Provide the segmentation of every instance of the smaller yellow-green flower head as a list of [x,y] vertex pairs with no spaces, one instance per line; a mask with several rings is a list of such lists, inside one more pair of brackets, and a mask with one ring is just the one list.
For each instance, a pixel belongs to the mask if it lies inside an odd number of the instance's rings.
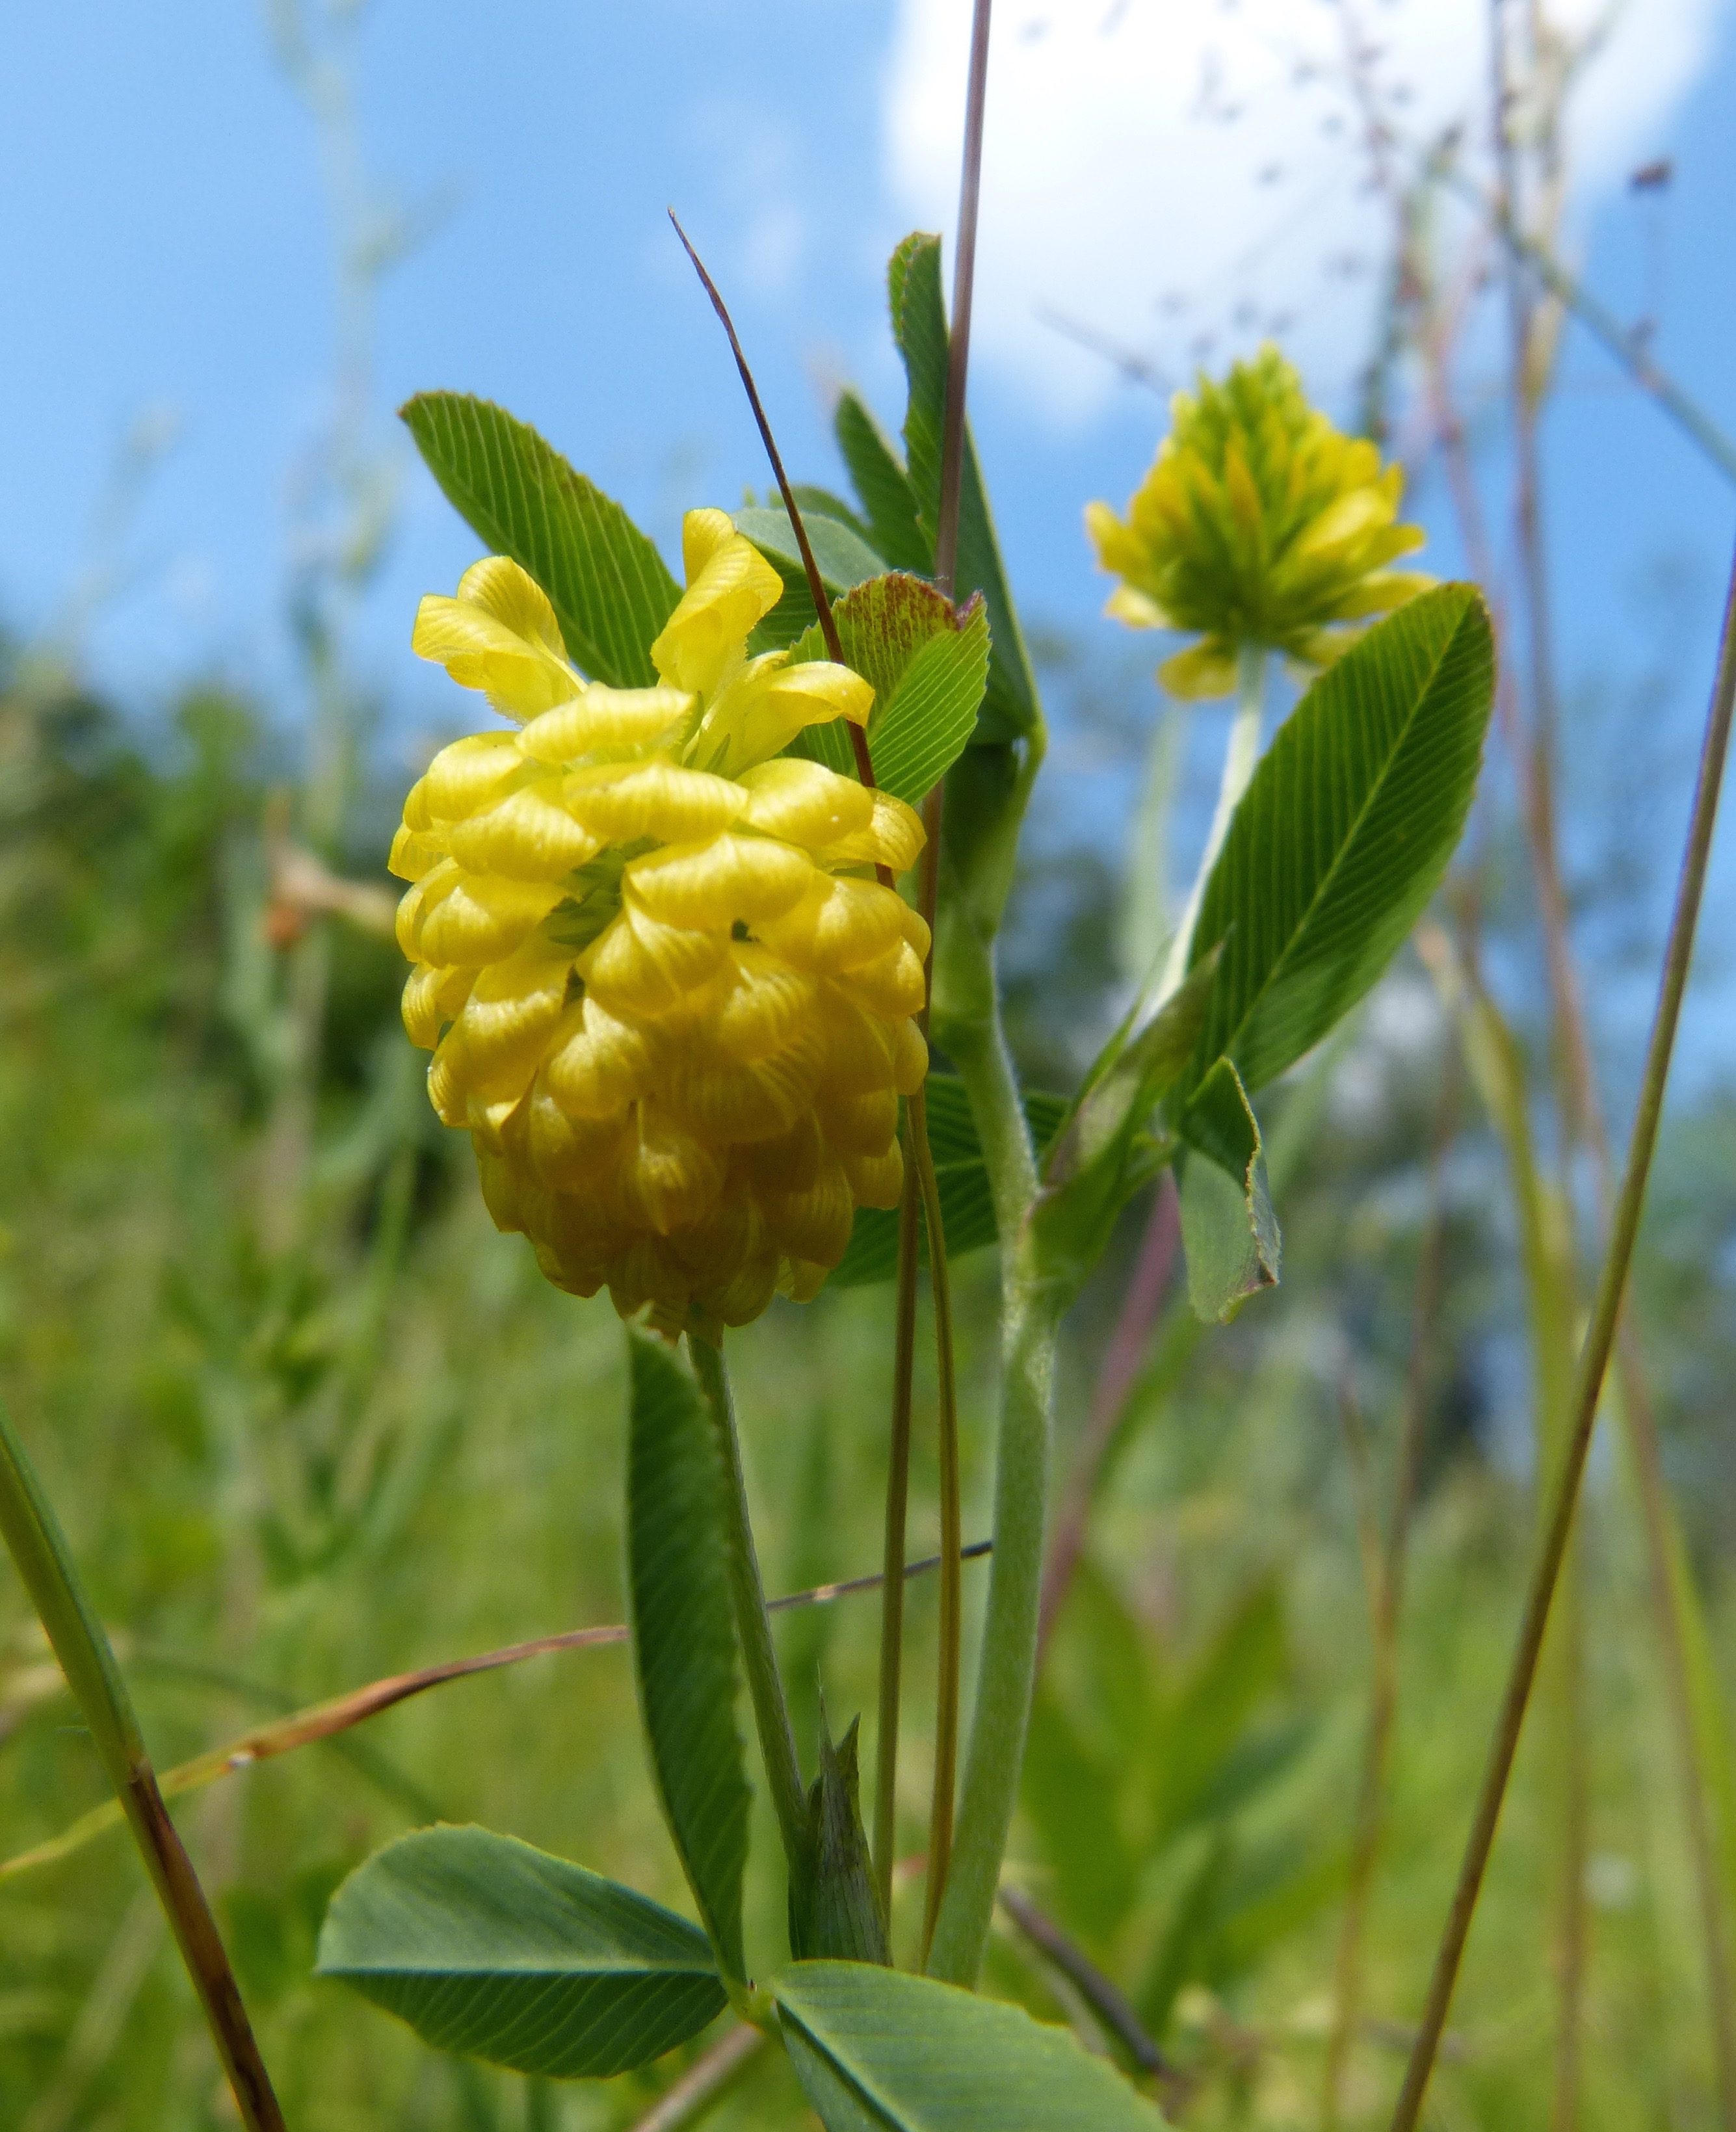
[[1386,565],[1423,544],[1421,529],[1397,521],[1403,474],[1396,464],[1383,473],[1374,444],[1345,435],[1307,401],[1295,370],[1270,343],[1252,362],[1235,363],[1220,384],[1201,377],[1196,395],[1174,396],[1172,430],[1122,519],[1101,501],[1086,506],[1086,521],[1102,567],[1120,579],[1105,611],[1130,625],[1196,634],[1201,641],[1162,666],[1159,678],[1175,695],[1201,699],[1230,693],[1236,684],[1237,653],[1246,645],[1272,648],[1309,667],[1329,664],[1359,633],[1345,625],[1391,611],[1433,581]]
[[875,869],[906,870],[923,844],[921,820],[904,803],[781,751],[808,724],[868,717],[874,691],[847,667],[746,652],[747,635],[781,596],[782,580],[721,511],[693,511],[683,522],[687,591],[650,653],[663,685],[623,690],[585,681],[570,664],[549,599],[517,564],[492,556],[467,571],[455,598],[423,600],[413,645],[515,723],[445,747],[409,795],[390,863],[411,885],[399,909],[399,941],[415,967],[403,996],[405,1027],[432,1059],[429,1096],[444,1121],[472,1131],[487,1205],[499,1227],[526,1234],[552,1281],[584,1296],[607,1284],[623,1316],[646,1307],[664,1326],[738,1324],[760,1314],[777,1288],[806,1300],[843,1255],[857,1205],[895,1206],[902,1188],[897,1098],[921,1085],[928,1053],[913,1017],[923,1003],[928,928]]

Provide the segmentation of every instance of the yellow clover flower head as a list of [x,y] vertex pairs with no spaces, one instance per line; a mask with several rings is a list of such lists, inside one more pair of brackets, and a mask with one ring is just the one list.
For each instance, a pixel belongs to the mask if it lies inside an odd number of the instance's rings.
[[894,1207],[902,1189],[897,1100],[922,1083],[928,1051],[913,1019],[923,1004],[928,928],[875,869],[906,870],[923,844],[921,820],[907,804],[782,750],[808,724],[867,718],[874,691],[847,667],[746,652],[747,635],[780,598],[782,580],[721,511],[689,512],[683,531],[688,589],[650,652],[663,686],[621,689],[586,681],[570,664],[549,600],[516,562],[491,556],[466,572],[454,598],[424,598],[413,646],[515,723],[446,747],[408,795],[390,864],[410,886],[399,908],[398,939],[415,967],[403,997],[411,1039],[434,1053],[428,1086],[440,1118],[472,1134],[487,1203],[499,1227],[525,1233],[553,1282],[587,1297],[605,1284],[624,1317],[645,1308],[666,1328],[745,1323],[779,1289],[807,1300],[844,1253],[857,1206]]
[[1130,625],[1196,633],[1201,640],[1160,668],[1160,680],[1178,697],[1204,698],[1228,694],[1236,686],[1237,652],[1246,644],[1275,648],[1307,667],[1330,664],[1360,633],[1343,625],[1389,612],[1433,582],[1423,574],[1389,569],[1392,560],[1422,545],[1422,529],[1397,521],[1403,477],[1397,464],[1383,470],[1374,444],[1345,435],[1308,402],[1295,369],[1268,343],[1252,362],[1235,363],[1220,384],[1201,377],[1196,394],[1174,396],[1172,429],[1122,519],[1101,501],[1086,506],[1086,521],[1101,566],[1120,579],[1105,611]]

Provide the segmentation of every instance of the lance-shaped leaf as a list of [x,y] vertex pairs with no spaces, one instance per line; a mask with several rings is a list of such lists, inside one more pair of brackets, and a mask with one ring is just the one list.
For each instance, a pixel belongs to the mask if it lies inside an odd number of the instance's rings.
[[808,1794],[809,1870],[799,1888],[793,1883],[790,1892],[790,1938],[792,1950],[798,1957],[886,1964],[890,1961],[886,1928],[875,1885],[870,1849],[859,1810],[858,1720],[852,1720],[842,1741],[834,1746],[822,1699],[820,1715],[819,1770]]
[[[834,605],[834,617],[846,661],[873,684],[876,699],[866,730],[876,784],[912,805],[918,805],[971,742],[983,696],[990,660],[989,625],[980,598],[958,609],[933,586],[908,574],[891,572],[861,581]],[[853,749],[841,721],[799,735],[800,750],[842,774],[855,775]],[[793,660],[826,659],[827,649],[816,622],[791,650]]]
[[923,1977],[861,1963],[818,1962],[794,1964],[773,1981],[782,2034],[803,2086],[828,2132],[1160,2132],[1163,2118],[1104,2061],[1087,2054],[1067,2030],[1040,2024],[1023,2010]]
[[1038,1193],[1023,1241],[1029,1274],[1075,1297],[1109,1245],[1116,1219],[1129,1199],[1157,1174],[1174,1150],[1173,1136],[1158,1126],[1153,1113],[1187,1065],[1206,1010],[1216,963],[1210,960],[1198,966],[1140,1030],[1132,1029],[1138,1005],[1095,1061],[1047,1154]]
[[628,1463],[627,1554],[632,1647],[642,1715],[659,1798],[699,1912],[722,1965],[732,1976],[744,1976],[741,1889],[747,1851],[750,1793],[735,1717],[738,1664],[727,1568],[727,1480],[720,1448],[701,1391],[682,1361],[655,1337],[630,1328],[631,1400]]
[[[962,1085],[955,1075],[932,1071],[925,1083],[929,1144],[935,1165],[949,1261],[997,1241],[996,1221],[987,1169]],[[859,1209],[845,1256],[829,1278],[832,1287],[868,1284],[893,1279],[898,1260],[898,1213],[894,1211]],[[1069,1107],[1066,1098],[1044,1092],[1026,1091],[1023,1101],[1038,1155],[1048,1147]],[[927,1264],[926,1238],[922,1246],[922,1262]]]
[[840,397],[834,420],[834,434],[862,507],[870,540],[891,568],[925,574],[933,568],[933,543],[923,536],[918,521],[916,499],[904,462],[858,396],[846,391]]
[[1241,1080],[1229,1059],[1220,1059],[1191,1102],[1182,1122],[1192,1149],[1178,1171],[1180,1214],[1191,1300],[1197,1315],[1209,1322],[1227,1322],[1249,1295],[1278,1283],[1282,1246],[1267,1188],[1262,1137]]
[[[898,246],[889,265],[889,290],[894,335],[905,365],[909,391],[904,429],[909,482],[927,553],[923,567],[932,570],[940,495],[948,337],[942,287],[939,238],[915,233]],[[965,434],[955,585],[959,596],[981,590],[987,602],[992,645],[989,683],[975,737],[981,742],[1003,741],[1038,732],[1043,724],[1035,681],[1010,595],[969,425]]]
[[[757,625],[750,639],[750,651],[755,653],[791,646],[817,623],[817,615],[798,544],[780,499],[770,507],[751,507],[735,514],[734,525],[774,566],[784,581],[784,592],[775,607]],[[857,526],[829,511],[805,505],[798,490],[798,504],[823,585],[833,600],[853,586],[885,570],[887,564],[868,544]]]
[[332,1901],[319,1942],[318,1974],[342,1980],[407,2023],[433,2047],[555,2078],[604,2077],[641,2067],[700,2033],[727,2001],[706,1939],[693,1926],[635,1892],[511,1838],[477,1827],[439,1827],[414,1832],[374,1855],[344,1881]]
[[425,461],[446,496],[492,551],[510,555],[539,583],[554,605],[568,654],[585,674],[614,687],[650,686],[659,680],[648,651],[679,600],[680,591],[655,546],[620,507],[573,468],[532,429],[489,401],[453,392],[417,394],[400,411]]
[[1194,964],[1222,945],[1211,1006],[1185,1083],[1197,1087],[1222,1056],[1233,1059],[1245,1088],[1257,1091],[1312,1048],[1373,984],[1436,887],[1461,833],[1475,782],[1493,697],[1493,646],[1487,611],[1474,587],[1448,584],[1415,598],[1375,627],[1316,682],[1277,736],[1239,805],[1207,886],[1189,953]]

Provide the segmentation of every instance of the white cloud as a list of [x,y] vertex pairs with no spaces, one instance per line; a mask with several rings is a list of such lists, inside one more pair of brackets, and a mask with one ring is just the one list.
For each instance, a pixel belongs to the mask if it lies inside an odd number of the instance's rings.
[[[1488,0],[999,0],[991,53],[976,318],[981,353],[1062,417],[1087,417],[1111,387],[1112,369],[1045,320],[1057,315],[1155,360],[1173,377],[1248,346],[1276,325],[1319,390],[1341,384],[1365,354],[1390,214],[1367,187],[1370,164],[1346,55],[1353,38],[1367,55],[1362,70],[1408,139],[1422,143],[1460,123],[1468,143],[1487,139]],[[1723,0],[1625,0],[1583,73],[1574,98],[1568,147],[1577,206],[1660,150],[1671,114],[1706,62]],[[928,227],[952,227],[971,0],[902,0],[885,107],[890,187],[902,209]],[[1575,34],[1610,17],[1610,0],[1551,0],[1550,17]]]

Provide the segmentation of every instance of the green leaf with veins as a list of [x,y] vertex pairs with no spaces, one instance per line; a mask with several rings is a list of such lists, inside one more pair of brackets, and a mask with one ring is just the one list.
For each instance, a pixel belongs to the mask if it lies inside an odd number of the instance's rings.
[[399,411],[444,492],[491,551],[511,556],[537,581],[554,606],[568,655],[586,675],[614,687],[652,686],[659,683],[649,650],[680,598],[680,591],[655,548],[623,511],[529,427],[489,401],[463,394],[435,392],[416,395]]
[[[942,290],[939,238],[916,233],[895,249],[889,267],[889,289],[894,334],[905,367],[909,390],[904,428],[909,486],[925,550],[924,567],[932,572],[939,503],[948,338]],[[973,440],[966,424],[960,499],[956,587],[960,598],[981,590],[987,603],[992,645],[989,682],[975,738],[979,742],[1004,741],[1039,731],[1042,719],[1035,681],[1009,591]]]
[[1087,2054],[1068,2029],[1042,2024],[1019,2008],[918,1976],[858,1962],[818,1962],[794,1963],[772,1981],[782,2034],[805,2091],[829,2132],[1161,2132],[1163,2119],[1103,2060]]
[[511,1838],[477,1827],[419,1830],[373,1855],[338,1889],[320,1935],[316,1973],[344,1981],[405,2021],[431,2046],[546,2077],[605,2077],[642,2067],[700,2033],[727,2003],[706,1940],[693,1925],[634,1891]]
[[1376,627],[1314,683],[1273,741],[1238,806],[1206,887],[1189,952],[1192,965],[1222,947],[1209,1010],[1183,1088],[1200,1088],[1220,1057],[1232,1059],[1245,1089],[1257,1091],[1314,1046],[1374,982],[1438,886],[1461,834],[1475,784],[1494,690],[1493,642],[1487,609],[1474,587],[1451,583],[1417,597]]

